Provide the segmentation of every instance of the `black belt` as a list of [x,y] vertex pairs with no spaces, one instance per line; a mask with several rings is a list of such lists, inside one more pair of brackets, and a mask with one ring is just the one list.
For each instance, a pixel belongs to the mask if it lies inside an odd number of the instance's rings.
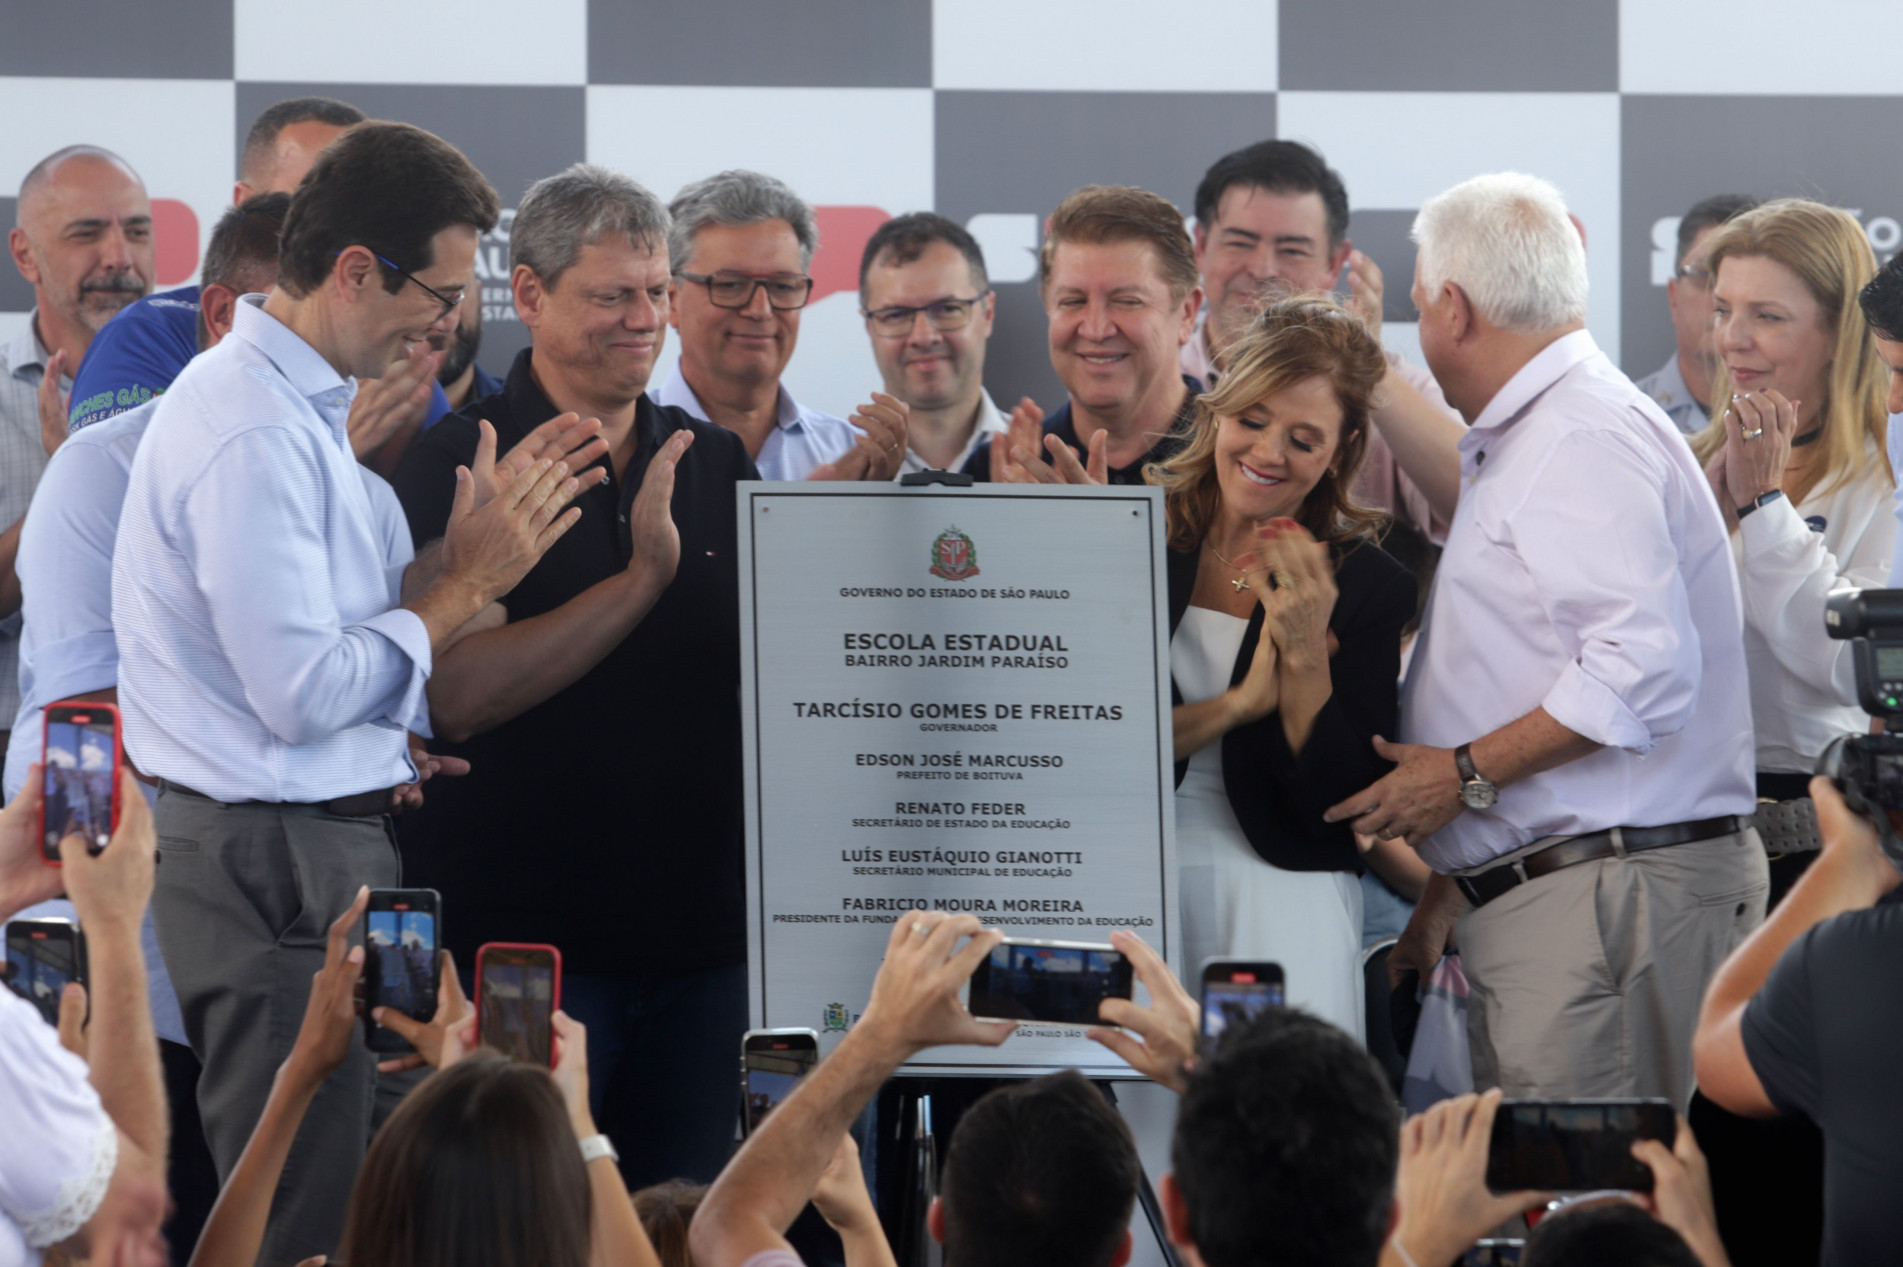
[[315,808],[335,816],[346,817],[373,817],[390,813],[394,800],[393,789],[381,789],[335,798],[321,802],[277,802],[255,801],[225,802],[174,781],[162,779],[158,783],[161,789],[220,804],[278,804]]
[[1479,907],[1526,882],[1578,864],[1610,857],[1679,845],[1741,832],[1752,820],[1736,815],[1654,827],[1636,828],[1624,827],[1568,838],[1508,862],[1470,876],[1454,876],[1455,882],[1474,907]]

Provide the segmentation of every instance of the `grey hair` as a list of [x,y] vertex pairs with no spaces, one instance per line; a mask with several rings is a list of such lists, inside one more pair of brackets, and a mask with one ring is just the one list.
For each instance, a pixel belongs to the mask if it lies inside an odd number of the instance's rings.
[[709,225],[737,227],[778,219],[791,226],[801,250],[802,269],[808,268],[819,241],[813,209],[784,183],[773,177],[745,170],[728,170],[684,187],[668,206],[674,220],[669,235],[671,271],[678,276],[691,262],[696,234]]
[[1483,320],[1500,329],[1525,334],[1545,333],[1586,319],[1588,285],[1585,246],[1558,190],[1544,179],[1512,172],[1474,177],[1429,200],[1419,211],[1410,235],[1418,247],[1422,289],[1432,299],[1449,283],[1460,285]]
[[510,266],[527,266],[546,286],[553,287],[563,273],[575,264],[583,247],[611,235],[623,237],[637,249],[658,250],[669,240],[670,214],[657,196],[629,177],[599,165],[578,162],[563,171],[533,183],[521,200],[510,228]]

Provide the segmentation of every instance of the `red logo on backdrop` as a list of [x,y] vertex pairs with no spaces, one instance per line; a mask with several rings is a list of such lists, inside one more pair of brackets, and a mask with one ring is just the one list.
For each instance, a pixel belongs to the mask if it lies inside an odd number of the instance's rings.
[[198,268],[200,233],[198,219],[192,209],[180,200],[151,199],[155,256],[155,287],[177,286],[187,280]]
[[815,302],[833,293],[857,290],[861,257],[866,243],[873,233],[892,216],[881,208],[866,206],[819,206],[814,208],[821,243],[810,265],[814,286],[810,299]]

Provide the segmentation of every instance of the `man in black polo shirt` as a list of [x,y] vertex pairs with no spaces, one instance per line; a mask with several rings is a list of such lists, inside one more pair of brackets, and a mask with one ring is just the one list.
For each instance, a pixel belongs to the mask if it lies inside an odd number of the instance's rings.
[[1171,456],[1180,446],[1192,400],[1202,384],[1177,368],[1181,350],[1194,331],[1202,297],[1193,246],[1179,211],[1162,196],[1129,186],[1085,186],[1067,197],[1053,215],[1040,252],[1038,279],[1048,318],[1051,364],[1069,393],[1065,405],[1047,419],[1028,401],[1013,412],[1007,437],[983,445],[968,467],[979,479],[1001,482],[1062,482],[1061,466],[1080,460],[1111,484],[1143,484],[1143,467]]
[[511,233],[513,300],[534,344],[516,358],[502,391],[437,424],[406,457],[393,480],[419,543],[443,534],[459,465],[472,465],[480,426],[493,426],[503,451],[561,412],[599,420],[607,457],[582,472],[581,520],[484,621],[437,662],[428,687],[433,724],[445,747],[487,773],[429,801],[401,824],[406,880],[441,890],[449,944],[466,969],[483,941],[552,942],[564,954],[563,1008],[586,1025],[596,1118],[620,1146],[627,1180],[637,1186],[678,1175],[711,1181],[729,1152],[735,1117],[734,1065],[746,1007],[735,482],[758,477],[738,436],[643,395],[667,326],[667,210],[631,179],[580,164],[534,185],[522,200]]

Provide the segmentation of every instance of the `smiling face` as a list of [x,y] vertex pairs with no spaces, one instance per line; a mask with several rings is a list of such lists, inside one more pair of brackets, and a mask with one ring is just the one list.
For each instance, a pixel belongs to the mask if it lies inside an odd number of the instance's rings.
[[1208,298],[1210,335],[1218,345],[1244,329],[1265,297],[1329,291],[1346,260],[1351,244],[1330,242],[1326,209],[1319,192],[1277,192],[1250,185],[1234,185],[1223,192],[1211,224],[1196,226],[1196,256]]
[[[801,311],[772,309],[764,287],[756,287],[744,308],[727,310],[713,304],[706,285],[681,279],[674,287],[668,321],[680,332],[683,372],[691,384],[725,381],[752,386],[776,384],[797,345]],[[805,274],[799,243],[790,223],[774,219],[741,226],[708,225],[695,233],[692,257],[683,271],[702,275],[799,276]]]
[[1294,515],[1333,464],[1339,451],[1344,414],[1333,386],[1326,377],[1316,376],[1289,386],[1236,415],[1219,415],[1214,464],[1224,507],[1250,522]]
[[1800,424],[1816,416],[1824,405],[1828,371],[1833,357],[1834,334],[1819,303],[1800,277],[1787,266],[1766,256],[1728,256],[1720,261],[1713,283],[1714,334],[1716,346],[1738,392],[1776,390],[1792,401],[1801,402]]
[[[479,234],[472,225],[451,225],[431,238],[432,262],[427,268],[408,270],[416,281],[404,280],[394,292],[384,288],[388,271],[371,259],[371,266],[363,269],[358,254],[366,249],[354,246],[339,256],[338,269],[343,274],[352,306],[351,335],[356,347],[351,355],[348,372],[360,378],[380,377],[418,342],[441,347],[457,322],[456,306],[447,310],[429,291],[459,300],[475,284],[474,263]],[[351,284],[351,278],[361,276],[360,284]]]
[[[890,336],[869,325],[873,351],[887,391],[917,410],[943,410],[968,400],[975,405],[981,386],[986,341],[991,333],[995,299],[989,296],[972,306],[967,324],[952,330],[935,329],[925,313],[917,313],[904,336]],[[971,300],[981,292],[962,253],[948,242],[932,242],[910,263],[896,264],[890,252],[883,252],[867,270],[865,307],[869,313],[892,307],[923,308],[944,300]]]
[[561,274],[553,286],[544,285],[527,266],[518,266],[513,279],[518,312],[533,334],[533,362],[538,376],[552,395],[578,398],[600,408],[618,409],[634,402],[647,386],[664,339],[669,310],[669,270],[666,249],[638,247],[620,236],[610,236],[582,247],[577,262]]
[[94,333],[119,311],[149,291],[154,273],[154,248],[150,205],[142,182],[119,163],[94,154],[78,154],[58,163],[29,195],[11,239],[13,255],[22,274],[35,289],[37,306]]
[[1174,300],[1154,247],[1142,239],[1097,244],[1062,242],[1055,249],[1045,296],[1052,366],[1074,401],[1098,415],[1142,414],[1151,405],[1167,410],[1182,391],[1177,356],[1192,331],[1201,291]]

